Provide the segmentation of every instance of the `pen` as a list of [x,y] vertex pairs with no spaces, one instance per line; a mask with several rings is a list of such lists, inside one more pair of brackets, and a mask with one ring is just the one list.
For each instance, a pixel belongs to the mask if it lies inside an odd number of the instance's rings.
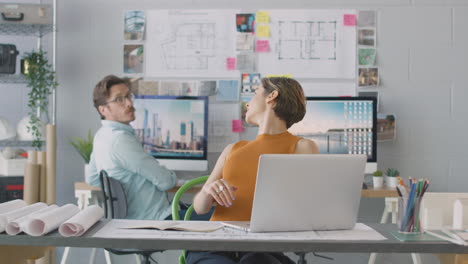
[[426,230],[426,234],[427,233],[433,236],[446,241],[456,244],[466,246],[468,245],[468,243],[464,241],[463,242],[457,239],[453,239],[453,238],[438,234],[434,232]]

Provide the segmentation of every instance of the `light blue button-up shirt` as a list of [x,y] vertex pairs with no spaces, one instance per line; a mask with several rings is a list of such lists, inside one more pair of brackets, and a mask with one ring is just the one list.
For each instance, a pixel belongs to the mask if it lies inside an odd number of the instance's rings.
[[114,121],[102,120],[102,126],[94,136],[93,151],[91,155],[89,176],[86,178],[86,182],[92,185],[100,187],[99,175],[99,171],[106,170],[109,176],[118,180],[123,186],[127,197],[128,209],[127,219],[163,220],[171,214],[170,202],[167,195],[167,190],[175,186],[176,180],[176,176],[174,172],[169,170],[162,166],[152,157],[144,151],[142,145],[135,136],[133,128],[128,125]]

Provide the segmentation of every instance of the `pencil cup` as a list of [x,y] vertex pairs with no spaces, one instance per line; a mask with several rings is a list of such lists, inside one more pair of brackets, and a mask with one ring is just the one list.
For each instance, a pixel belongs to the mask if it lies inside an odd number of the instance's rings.
[[398,206],[398,227],[400,233],[413,234],[419,234],[424,232],[421,227],[420,214],[420,203],[421,199],[415,198],[417,199],[409,199],[405,197],[399,197]]

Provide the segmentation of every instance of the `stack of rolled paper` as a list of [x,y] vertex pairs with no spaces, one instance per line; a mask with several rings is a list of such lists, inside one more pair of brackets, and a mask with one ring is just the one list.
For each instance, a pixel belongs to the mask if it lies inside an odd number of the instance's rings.
[[22,232],[34,236],[40,236],[45,235],[58,228],[61,235],[66,237],[73,236],[80,236],[104,216],[103,209],[96,205],[91,206],[81,211],[76,205],[68,204],[60,207],[56,205],[50,205],[40,202],[29,205],[23,200],[15,200],[0,204],[0,233],[5,231],[10,235],[16,235]]

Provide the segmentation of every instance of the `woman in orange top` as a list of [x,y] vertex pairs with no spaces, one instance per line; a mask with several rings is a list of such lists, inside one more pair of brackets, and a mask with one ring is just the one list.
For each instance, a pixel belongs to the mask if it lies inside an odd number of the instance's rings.
[[[294,136],[286,130],[304,117],[306,109],[306,102],[303,90],[298,82],[290,78],[276,77],[272,78],[262,78],[262,84],[255,90],[255,94],[247,105],[246,122],[258,126],[258,135],[254,141],[241,141],[227,146],[221,154],[210,176],[200,192],[194,197],[194,207],[197,214],[207,213],[216,202],[217,206],[211,220],[222,221],[250,221],[259,157],[263,154],[314,154],[319,153],[317,146],[314,141]],[[290,259],[280,253],[217,252],[189,252],[187,256],[187,263],[293,263]]]

